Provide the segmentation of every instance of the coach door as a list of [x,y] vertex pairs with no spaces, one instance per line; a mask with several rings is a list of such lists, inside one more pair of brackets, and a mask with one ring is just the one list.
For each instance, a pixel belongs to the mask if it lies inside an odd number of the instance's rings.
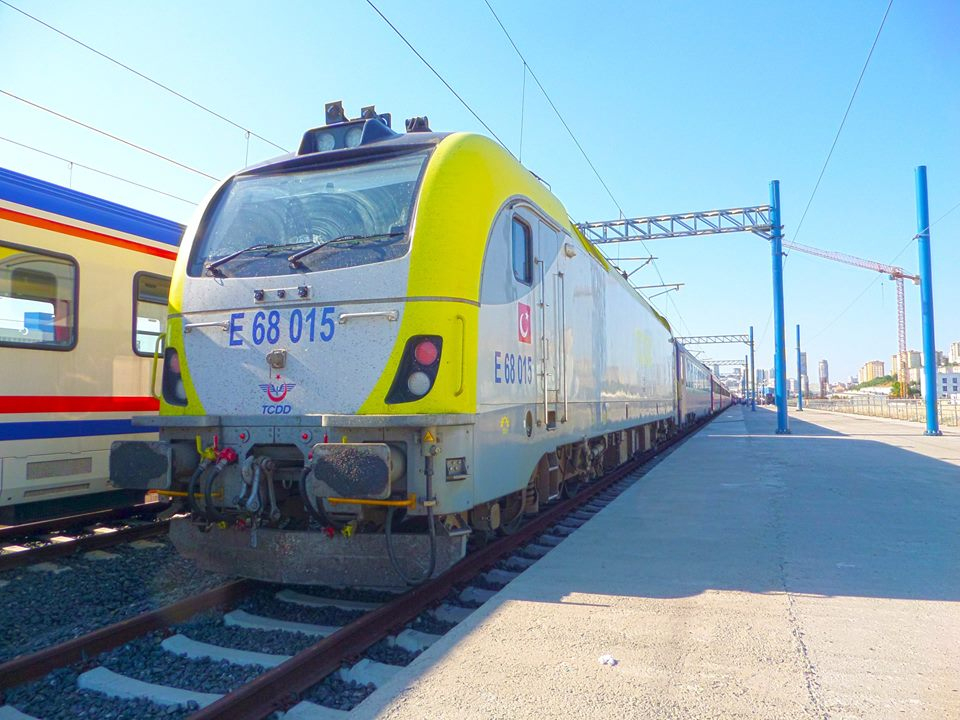
[[550,226],[538,219],[535,267],[537,284],[539,288],[538,307],[540,394],[540,407],[541,420],[548,430],[556,428],[558,422],[566,421],[564,413],[565,395],[565,361],[564,334],[565,316],[562,236]]

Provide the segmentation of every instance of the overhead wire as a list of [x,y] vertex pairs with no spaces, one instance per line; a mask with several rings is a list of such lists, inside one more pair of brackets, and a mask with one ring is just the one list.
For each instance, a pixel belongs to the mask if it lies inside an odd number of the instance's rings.
[[875,49],[894,0],[889,0],[881,22],[862,68],[854,89],[849,101],[826,158],[821,169],[813,190],[802,214],[794,235],[794,241],[798,238],[805,218],[819,187],[845,124]]
[[500,138],[490,127],[437,70],[426,59],[411,43],[403,34],[384,14],[371,0],[366,0],[367,4],[377,13],[408,47],[424,64],[447,88],[486,130],[506,149],[506,145]]
[[[815,334],[810,338],[808,342],[813,340],[821,335],[834,324],[860,300],[879,280],[883,279],[883,274],[878,274],[871,281],[849,304]],[[958,202],[935,220],[929,223],[927,227],[917,232],[887,264],[892,266],[896,261],[919,237],[924,232],[928,231],[934,226],[960,207],[960,202]]]
[[[793,236],[794,242],[798,238],[805,219],[814,199],[837,144],[867,69],[894,0],[889,0],[881,21],[850,98],[847,105],[841,121],[821,169],[814,187],[804,209]],[[771,309],[758,340],[758,343],[765,339],[773,313]],[[786,255],[783,262],[786,263]]]
[[181,168],[215,181],[218,180],[215,176],[137,144],[66,115],[16,95],[6,90],[0,89],[0,93],[20,102],[65,120],[145,153],[156,157]]
[[[626,217],[623,207],[614,195],[573,131],[534,71],[488,0],[484,0],[485,4],[523,64],[525,71],[529,73],[568,134],[584,158],[605,191],[619,211],[621,220]],[[673,305],[681,324],[685,324],[676,304],[668,294],[667,302]],[[655,261],[651,263],[661,283],[665,283],[663,277]],[[641,244],[647,253],[651,254],[644,240],[640,239]]]
[[290,152],[290,150],[274,142],[201,103],[166,85],[138,70],[97,49],[56,27],[10,3],[6,0],[0,0],[0,3],[82,47],[104,59],[130,72],[173,95],[189,103],[199,109],[247,133],[248,137],[252,136],[284,152]]
[[0,140],[38,153],[67,163],[71,166],[78,167],[144,189],[157,193],[182,202],[195,206],[196,202],[159,189],[129,179],[55,154],[11,139],[6,137],[0,136]]

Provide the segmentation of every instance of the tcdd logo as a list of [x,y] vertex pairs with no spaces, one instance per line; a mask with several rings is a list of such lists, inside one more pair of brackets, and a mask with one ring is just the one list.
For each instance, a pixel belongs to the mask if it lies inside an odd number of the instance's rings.
[[[268,383],[259,385],[260,390],[264,391],[269,399],[274,405],[262,405],[262,414],[279,415],[291,414],[292,406],[288,404],[277,404],[284,400],[290,390],[294,389],[296,384],[288,383]],[[277,375],[275,380],[280,380],[281,376]]]
[[528,344],[532,342],[531,333],[531,307],[523,303],[518,303],[518,333],[519,341]]
[[292,406],[288,404],[281,405],[262,405],[262,414],[279,415],[283,415],[290,414],[292,410]]
[[[265,392],[270,400],[275,403],[281,402],[286,396],[289,390],[292,390],[297,385],[289,383],[283,383],[271,384],[259,384],[260,389]],[[275,379],[279,380],[281,376],[277,375]]]

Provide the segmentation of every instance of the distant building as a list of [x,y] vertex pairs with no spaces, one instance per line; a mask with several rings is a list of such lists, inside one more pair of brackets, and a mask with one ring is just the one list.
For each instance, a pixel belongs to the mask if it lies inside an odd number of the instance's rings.
[[818,365],[819,385],[819,389],[820,397],[822,398],[826,397],[827,392],[829,385],[829,373],[827,360],[824,359],[819,361]]
[[[937,397],[940,399],[950,399],[953,395],[960,394],[960,372],[949,372],[939,371],[936,375],[936,383]],[[924,375],[920,375],[921,396],[926,397],[926,379]]]
[[956,364],[960,364],[960,340],[955,342],[951,343],[949,350],[949,361],[951,365]]
[[[912,350],[908,350],[905,354],[905,361],[908,371],[911,369],[917,369],[922,367],[922,354],[920,351]],[[890,370],[891,374],[897,374],[898,370],[898,354],[893,354],[891,358]]]
[[876,378],[884,375],[884,365],[883,361],[877,360],[866,362],[863,366],[862,366],[858,374],[858,382],[862,384]]

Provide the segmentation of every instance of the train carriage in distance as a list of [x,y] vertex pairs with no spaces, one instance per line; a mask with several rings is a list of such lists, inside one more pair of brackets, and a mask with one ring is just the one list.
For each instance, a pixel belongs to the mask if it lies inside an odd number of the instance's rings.
[[183,227],[176,223],[5,169],[0,169],[0,446],[0,521],[12,521],[143,500],[143,492],[119,491],[108,482],[109,447],[119,438],[156,439],[156,429],[132,425],[132,415],[156,412],[160,403],[150,390],[152,359],[166,321],[169,283]]
[[221,183],[187,229],[172,280],[160,417],[160,442],[115,442],[110,463],[114,481],[134,488],[183,492],[192,517],[173,521],[170,534],[179,549],[208,569],[275,581],[340,585],[396,586],[421,580],[460,559],[470,533],[513,530],[525,515],[658,443],[721,404],[690,402],[681,414],[678,354],[669,326],[579,232],[553,194],[502,147],[481,135],[430,132],[424,117],[408,121],[404,135],[390,130],[389,119],[367,108],[362,119],[347,121],[338,105],[328,106],[328,124],[305,133],[299,152],[240,172]]

